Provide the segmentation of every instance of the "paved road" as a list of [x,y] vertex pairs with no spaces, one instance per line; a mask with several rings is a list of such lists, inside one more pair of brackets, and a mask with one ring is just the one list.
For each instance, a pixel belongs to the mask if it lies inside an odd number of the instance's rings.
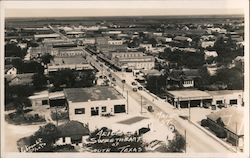
[[[142,112],[146,110],[148,105],[152,105],[154,109],[153,115],[160,120],[159,115],[160,113],[166,116],[170,116],[172,118],[171,122],[179,132],[180,132],[183,136],[186,130],[187,148],[187,152],[191,153],[195,153],[199,152],[204,153],[208,152],[221,153],[228,153],[232,151],[230,151],[214,139],[210,137],[198,128],[190,123],[186,120],[179,118],[178,114],[178,110],[168,103],[164,102],[161,100],[155,98],[144,90],[135,92],[133,92],[131,82],[134,81],[132,78],[127,75],[129,73],[115,72],[113,71],[102,62],[96,62],[95,56],[92,56],[86,52],[88,54],[87,59],[89,62],[101,72],[108,77],[108,74],[111,74],[116,80],[115,84],[121,88],[125,89],[124,94],[128,90],[129,97],[133,97],[138,103],[142,105]],[[126,79],[126,84],[122,83],[122,79]]]

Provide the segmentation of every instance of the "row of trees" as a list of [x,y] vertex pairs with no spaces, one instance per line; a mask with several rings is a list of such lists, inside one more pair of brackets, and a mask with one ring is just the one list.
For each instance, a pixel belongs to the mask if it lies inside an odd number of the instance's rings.
[[76,87],[89,87],[94,85],[95,76],[95,72],[93,70],[89,70],[79,71],[69,69],[65,69],[53,73],[49,75],[49,79],[52,84],[53,84],[54,88],[59,90],[65,87],[69,88]]
[[184,66],[190,68],[197,68],[202,67],[205,62],[203,54],[199,53],[189,53],[184,51],[178,50],[173,51],[169,48],[166,48],[164,51],[159,53],[159,57],[163,59],[167,59],[169,62],[176,63],[180,66]]
[[218,70],[217,74],[213,76],[209,76],[208,72],[207,72],[206,68],[204,68],[200,69],[201,81],[200,79],[197,85],[197,88],[203,89],[216,90],[223,89],[236,90],[240,90],[244,89],[244,75],[242,71],[242,69],[235,67],[230,69],[229,68],[225,68]]

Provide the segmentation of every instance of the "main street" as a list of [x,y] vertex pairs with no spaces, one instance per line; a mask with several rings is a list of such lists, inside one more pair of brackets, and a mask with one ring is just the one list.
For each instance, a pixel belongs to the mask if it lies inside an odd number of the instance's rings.
[[[110,73],[114,79],[115,77],[115,83],[110,77],[110,81],[114,83],[114,84],[122,89],[124,89],[123,94],[126,95],[126,93],[135,100],[142,106],[142,113],[147,110],[147,106],[149,105],[153,106],[154,112],[150,113],[161,121],[163,120],[159,117],[159,113],[162,116],[166,116],[171,118],[171,124],[173,124],[178,131],[180,133],[184,136],[186,131],[187,148],[187,152],[192,153],[199,152],[204,153],[208,152],[221,153],[227,153],[232,151],[229,150],[214,139],[209,136],[198,128],[192,124],[187,120],[181,119],[178,114],[179,110],[174,108],[168,103],[163,101],[158,98],[156,98],[149,92],[145,90],[134,92],[131,84],[134,80],[130,77],[131,73],[116,72],[111,69],[102,62],[101,61],[97,61],[95,56],[90,54],[85,50],[87,56],[86,60],[99,70],[103,76],[104,75],[108,77]],[[133,108],[130,104],[128,108]],[[123,80],[127,81],[124,83],[121,81]]]
[[[147,106],[149,105],[153,106],[154,112],[152,112],[152,115],[162,121],[162,120],[159,116],[159,114],[170,117],[172,121],[171,122],[179,132],[184,136],[186,132],[187,152],[192,153],[198,153],[196,152],[207,153],[211,152],[214,153],[227,153],[232,152],[225,147],[226,146],[221,145],[218,141],[213,138],[209,136],[197,127],[190,123],[189,121],[181,119],[178,114],[178,110],[173,108],[173,106],[166,102],[163,102],[157,98],[156,98],[149,92],[144,90],[135,92],[132,89],[131,82],[134,80],[128,75],[129,73],[118,72],[114,72],[113,70],[108,67],[102,62],[97,60],[96,56],[91,54],[83,47],[82,48],[86,55],[86,60],[92,65],[100,72],[107,77],[111,74],[113,79],[115,77],[115,83],[110,77],[110,81],[112,82],[124,90],[124,93],[128,93],[128,97],[132,97],[135,100],[141,105],[142,109],[141,110],[143,116],[143,110],[147,110]],[[69,39],[63,35],[57,30],[50,26],[50,27],[54,32],[59,34],[63,39]],[[127,81],[124,83],[121,81],[123,80]],[[130,104],[128,108],[132,108]]]

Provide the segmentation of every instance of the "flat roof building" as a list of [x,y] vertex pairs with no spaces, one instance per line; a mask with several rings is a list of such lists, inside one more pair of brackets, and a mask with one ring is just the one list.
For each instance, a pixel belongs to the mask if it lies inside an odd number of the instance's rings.
[[74,88],[64,89],[64,93],[67,101],[67,103],[69,114],[69,119],[72,120],[78,120],[78,121],[87,123],[86,120],[91,117],[96,116],[102,116],[107,114],[112,115],[114,115],[120,113],[124,113],[128,110],[126,108],[127,106],[126,99],[117,91],[112,87],[102,86],[95,86],[97,87],[81,88]]
[[51,64],[48,65],[48,73],[53,72],[55,72],[62,69],[66,69],[79,70],[93,70],[94,68],[89,64],[87,62],[82,56],[73,56],[71,57],[55,57]]
[[212,96],[206,92],[205,91],[195,90],[177,90],[175,91],[169,91],[167,92],[167,96],[168,102],[175,106],[176,108],[180,108],[197,107],[201,107],[204,105],[202,104],[211,103],[212,99]]

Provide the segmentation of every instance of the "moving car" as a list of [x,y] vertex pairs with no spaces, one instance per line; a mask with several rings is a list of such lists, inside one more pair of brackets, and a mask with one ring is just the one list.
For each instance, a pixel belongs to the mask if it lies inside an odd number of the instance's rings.
[[144,87],[140,86],[139,85],[138,90],[143,90],[143,88]]
[[135,92],[137,92],[137,88],[135,86],[132,90]]
[[130,83],[135,86],[136,85],[138,84],[135,82]]

